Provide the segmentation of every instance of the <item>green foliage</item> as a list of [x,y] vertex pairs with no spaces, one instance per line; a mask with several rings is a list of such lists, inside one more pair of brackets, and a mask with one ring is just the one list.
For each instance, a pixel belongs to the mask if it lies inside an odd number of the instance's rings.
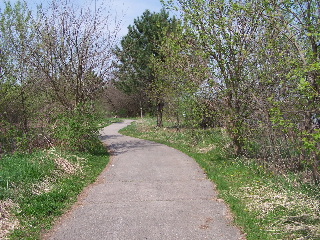
[[29,71],[31,71],[31,65],[28,61],[28,56],[34,42],[34,30],[32,24],[32,18],[30,10],[25,2],[17,1],[12,7],[11,2],[5,1],[5,7],[1,13],[0,24],[0,28],[1,36],[0,40],[1,44],[1,53],[4,57],[6,62],[2,67],[2,74],[1,80],[5,83],[19,83],[22,87],[26,84]]
[[164,59],[152,57],[150,64],[155,69],[156,77],[151,86],[150,96],[155,100],[160,99],[166,104],[165,109],[165,114],[167,118],[176,120],[178,126],[182,123],[196,126],[201,124],[201,118],[205,108],[205,104],[202,104],[201,100],[199,86],[204,82],[205,82],[208,76],[207,58],[200,47],[198,42],[191,37],[189,32],[184,25],[178,25],[176,29],[167,35],[163,40],[159,46],[160,55],[166,56]]
[[[117,86],[121,89],[130,94],[134,93],[139,96],[140,107],[143,108],[144,112],[151,112],[155,110],[150,109],[150,105],[158,107],[163,102],[162,91],[160,87],[162,79],[159,79],[155,71],[155,61],[164,61],[168,57],[160,51],[160,47],[167,35],[174,31],[179,26],[179,22],[174,17],[170,17],[168,12],[163,9],[158,13],[152,13],[148,10],[145,11],[142,16],[134,20],[134,25],[128,27],[128,33],[121,41],[121,47],[115,48],[115,53],[118,59],[117,69],[115,73],[117,81]],[[157,81],[157,86],[152,85]]]
[[15,196],[17,194],[16,190],[20,189],[20,191],[24,189],[25,186],[30,186],[35,179],[42,179],[42,177],[50,172],[53,168],[53,162],[51,161],[46,162],[44,167],[44,163],[40,164],[39,165],[39,161],[34,162],[33,159],[41,159],[42,156],[41,153],[35,153],[34,155],[18,154],[6,156],[1,160],[1,183],[1,194],[0,198],[1,200]]
[[[208,92],[203,95],[211,100],[218,114],[226,119],[224,123],[235,146],[235,151],[238,155],[243,153],[245,125],[245,121],[250,115],[252,111],[251,105],[253,101],[250,91],[254,85],[249,73],[251,65],[255,65],[255,60],[254,51],[256,43],[260,41],[258,32],[260,32],[259,25],[261,16],[259,11],[252,14],[256,9],[263,7],[257,2],[250,4],[246,2],[215,0],[217,1],[178,1],[181,7],[186,25],[190,26],[190,32],[201,47],[202,52],[205,52],[207,61],[203,64],[209,66],[210,74],[206,74],[208,79],[204,78],[200,84],[206,84],[208,87]],[[201,70],[197,72],[201,75]]]
[[[198,87],[207,86],[207,91],[200,91],[199,97],[205,99],[199,102],[191,112],[202,112],[205,107],[201,106],[204,102],[214,114],[204,114],[210,116],[212,125],[224,126],[233,143],[237,155],[244,155],[262,159],[266,164],[282,171],[293,169],[300,171],[306,167],[313,169],[320,179],[319,168],[319,145],[317,141],[317,129],[312,124],[311,117],[319,112],[319,78],[320,74],[319,67],[319,5],[317,1],[284,1],[280,2],[264,1],[230,1],[220,0],[208,1],[204,0],[194,1],[177,0],[179,1],[162,1],[166,7],[179,10],[182,17],[184,26],[189,26],[185,30],[194,43],[206,54],[208,61],[204,63],[209,66],[210,74],[200,70],[199,63],[194,65],[190,64],[200,76],[204,77]],[[185,45],[171,44],[177,39],[169,36],[166,43],[162,45],[167,47],[167,53],[176,65],[170,68],[158,61],[156,66],[160,66],[159,76],[166,74],[174,79],[188,71],[188,67],[181,64],[179,60],[190,48]],[[177,51],[183,54],[175,56],[175,51],[178,46],[184,46]],[[174,87],[170,86],[164,92],[170,92]]]
[[[111,52],[116,35],[108,31],[104,31],[109,23],[109,16],[103,16],[98,7],[94,13],[89,9],[79,9],[72,4],[64,1],[54,1],[45,9],[39,6],[36,15],[28,7],[27,2],[19,1],[12,3],[4,0],[4,9],[1,9],[0,24],[0,61],[1,65],[0,74],[0,154],[18,151],[32,151],[38,148],[46,148],[55,143],[69,149],[74,147],[78,150],[90,151],[97,144],[96,111],[93,102],[100,98],[110,74]],[[80,110],[85,104],[90,105],[84,111]]]
[[58,142],[59,146],[63,148],[68,150],[83,151],[91,151],[101,144],[98,135],[98,130],[99,130],[97,117],[93,113],[87,112],[80,108],[78,108],[73,111],[60,114],[56,120],[56,123],[53,130],[54,139]]
[[0,152],[2,153],[6,152],[10,152],[14,150],[15,148],[15,137],[19,135],[18,133],[19,131],[13,126],[9,123],[3,120],[0,123],[0,144],[1,142],[0,148]]
[[[320,141],[320,129],[316,129],[311,133],[304,132],[302,133],[303,137],[302,139],[304,147],[310,155],[315,154],[316,156],[320,156],[320,147],[319,149]],[[314,159],[310,159],[313,165],[315,160]]]
[[0,142],[2,146],[0,151],[5,152],[10,152],[18,148],[25,150],[29,150],[29,141],[28,122],[30,119],[29,113],[31,108],[30,103],[31,101],[27,92],[28,73],[30,72],[30,64],[27,60],[27,55],[29,54],[28,47],[32,47],[34,34],[33,36],[31,14],[25,2],[18,1],[12,6],[10,2],[5,1],[5,7],[1,15],[0,21],[1,43],[1,50],[2,60],[6,61],[1,67],[0,94],[0,120],[1,124],[0,129],[1,133]]

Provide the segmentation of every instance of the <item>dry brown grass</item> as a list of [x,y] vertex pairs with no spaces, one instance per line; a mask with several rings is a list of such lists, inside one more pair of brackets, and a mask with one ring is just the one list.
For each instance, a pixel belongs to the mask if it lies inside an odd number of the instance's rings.
[[[258,215],[259,218],[266,219],[269,214],[277,214],[277,211],[283,211],[287,213],[287,215],[279,217],[278,221],[271,224],[267,230],[267,231],[276,233],[285,233],[291,239],[320,239],[320,201],[303,193],[291,191],[292,192],[276,190],[275,187],[256,184],[251,186],[240,188],[240,193],[236,194],[236,197],[242,199],[246,204],[248,211],[253,212]],[[303,234],[306,238],[301,237]]]
[[55,157],[54,161],[59,169],[63,170],[66,174],[72,175],[77,173],[80,169],[81,171],[81,166],[78,164],[72,163],[67,160],[67,159],[60,157],[56,158]]
[[8,233],[9,233],[19,226],[19,222],[15,217],[13,213],[12,215],[12,211],[15,207],[16,210],[18,207],[19,206],[10,199],[6,199],[8,200],[0,201],[0,239],[7,239]]
[[207,147],[199,148],[197,148],[197,152],[200,153],[207,153],[215,149],[217,147],[213,144],[209,144]]
[[65,174],[72,175],[77,173],[78,172],[82,172],[82,167],[80,163],[80,161],[84,161],[86,160],[82,158],[78,158],[76,155],[77,161],[76,163],[71,162],[62,156],[53,148],[54,149],[49,150],[48,153],[49,154],[54,156],[54,161],[58,169],[62,170]]
[[47,193],[51,191],[53,187],[54,179],[50,177],[47,177],[42,181],[36,184],[33,184],[33,186],[32,193],[36,195],[40,195],[44,193]]

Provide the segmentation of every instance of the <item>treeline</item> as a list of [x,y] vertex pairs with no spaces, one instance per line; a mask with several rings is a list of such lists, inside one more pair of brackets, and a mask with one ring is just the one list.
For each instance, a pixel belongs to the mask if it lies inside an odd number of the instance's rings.
[[112,49],[116,42],[118,27],[106,6],[94,9],[80,7],[67,1],[54,0],[45,8],[38,6],[37,10],[30,11],[25,1],[18,1],[12,5],[9,0],[3,2],[4,7],[0,11],[0,144],[0,154],[9,153],[16,151],[31,151],[36,148],[41,147],[59,146],[67,149],[80,150],[90,150],[97,141],[97,120],[101,112],[101,106],[100,101],[111,73]]
[[58,146],[71,149],[89,150],[97,138],[97,119],[107,105],[113,116],[125,116],[156,115],[158,128],[163,126],[163,120],[171,120],[178,129],[184,126],[193,127],[217,127],[224,128],[232,141],[235,155],[257,159],[262,163],[278,171],[299,171],[306,179],[311,178],[316,182],[320,180],[320,115],[320,49],[320,2],[315,0],[238,1],[212,0],[179,0],[165,2],[163,6],[174,11],[170,14],[164,9],[158,13],[145,12],[128,27],[128,34],[123,37],[119,46],[115,47],[118,28],[107,8],[82,8],[64,1],[52,1],[46,9],[39,6],[37,11],[31,11],[25,3],[18,1],[13,5],[6,0],[1,10],[0,32],[0,154],[23,150],[30,151],[38,147]]
[[129,27],[128,35],[123,38],[120,46],[115,51],[119,61],[114,85],[129,94],[134,99],[136,111],[158,115],[158,127],[163,126],[162,115],[167,119],[175,121],[177,128],[186,125],[193,127],[223,127],[233,142],[235,154],[253,158],[277,171],[299,171],[304,179],[319,182],[320,178],[319,166],[320,162],[320,95],[320,2],[315,0],[274,0],[255,1],[249,0],[234,1],[218,0],[178,0],[165,2],[165,6],[176,11],[180,17],[177,19],[164,10],[159,13],[151,13],[147,11]]

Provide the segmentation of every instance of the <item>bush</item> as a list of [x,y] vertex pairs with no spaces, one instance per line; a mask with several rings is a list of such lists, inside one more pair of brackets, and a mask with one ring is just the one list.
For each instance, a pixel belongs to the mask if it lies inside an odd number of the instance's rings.
[[62,114],[58,116],[56,123],[53,129],[53,133],[55,144],[67,150],[84,151],[92,151],[96,146],[101,144],[101,143],[98,137],[98,123],[97,118],[94,114],[87,112],[82,109],[78,108],[72,111]]

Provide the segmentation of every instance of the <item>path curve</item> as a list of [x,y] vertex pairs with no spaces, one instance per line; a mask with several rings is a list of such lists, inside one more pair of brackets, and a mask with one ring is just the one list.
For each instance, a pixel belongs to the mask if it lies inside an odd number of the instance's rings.
[[234,240],[243,239],[240,230],[231,224],[227,208],[223,202],[218,200],[213,183],[207,179],[203,171],[193,159],[179,151],[161,144],[121,135],[118,131],[133,121],[127,120],[122,123],[115,123],[101,130],[102,141],[108,145],[112,155],[111,162],[95,184],[89,187],[84,198],[72,210],[54,229],[49,239],[54,240],[86,240],[90,239],[99,240],[140,240],[144,239],[159,240],[200,240],[204,239],[219,240]]

